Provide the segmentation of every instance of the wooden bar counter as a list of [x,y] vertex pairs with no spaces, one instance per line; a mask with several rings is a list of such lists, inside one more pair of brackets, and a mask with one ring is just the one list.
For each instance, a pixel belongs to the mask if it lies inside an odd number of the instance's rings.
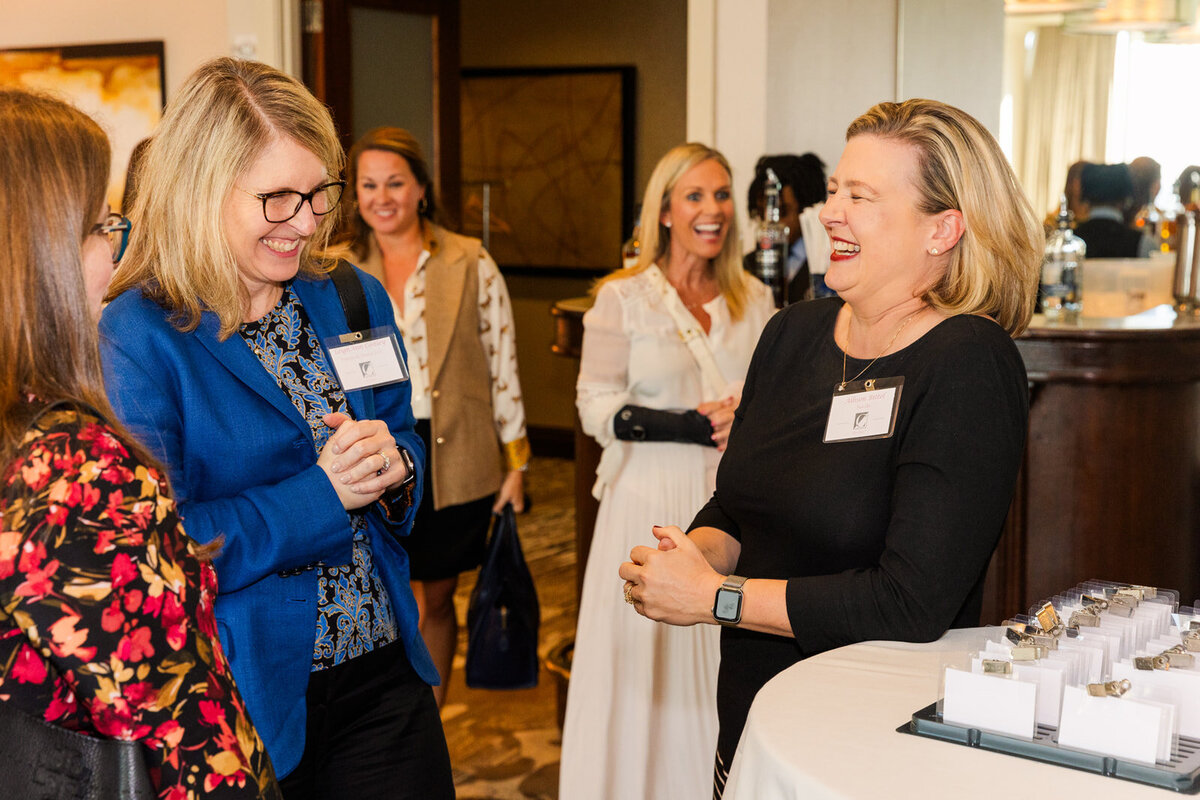
[[[1016,495],[985,586],[983,623],[996,623],[1065,587],[1092,578],[1127,581],[1181,590],[1181,601],[1187,605],[1200,598],[1200,322],[1176,320],[1174,312],[1164,306],[1133,317],[1109,319],[1082,318],[1076,325],[1049,324],[1039,316],[1017,343],[1027,368],[1031,393],[1030,432]],[[597,506],[590,492],[600,448],[579,430],[576,422],[576,486],[578,575],[582,578]],[[582,316],[591,298],[576,298],[555,304],[555,352],[578,359],[582,337]]]
[[1126,581],[1181,590],[1181,601],[1189,605],[1200,596],[1200,322],[1177,320],[1171,308],[1162,306],[1129,318],[1082,319],[1076,325],[1051,325],[1039,316],[1018,342],[1031,385],[1030,429],[1022,472],[1007,524],[989,573],[982,621],[998,622],[1061,589],[1090,578]]

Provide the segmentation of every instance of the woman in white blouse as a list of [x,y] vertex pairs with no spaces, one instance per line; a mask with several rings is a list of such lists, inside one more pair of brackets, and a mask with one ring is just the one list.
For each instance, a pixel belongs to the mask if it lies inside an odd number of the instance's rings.
[[511,503],[516,511],[523,511],[523,479],[530,455],[518,374],[513,318],[506,286],[493,259],[476,239],[458,235],[435,224],[437,207],[429,170],[417,141],[403,128],[383,127],[371,130],[355,143],[348,155],[347,184],[354,189],[344,208],[335,252],[380,279],[390,295],[407,350],[414,416],[429,453],[425,490],[411,536],[402,541],[409,554],[422,634],[438,669],[442,684],[434,689],[439,705],[443,703],[457,641],[458,621],[453,600],[459,574],[481,565],[491,513]]
[[749,362],[761,330],[774,310],[769,289],[742,270],[729,164],[720,153],[701,144],[685,144],[668,151],[653,171],[643,198],[641,256],[636,266],[610,275],[598,285],[594,307],[587,314],[576,400],[584,430],[604,447],[595,490],[600,506],[584,581],[564,729],[559,796],[565,798],[695,798],[709,796],[717,729],[715,694],[719,647],[717,631],[705,626],[682,628],[655,625],[625,609],[617,569],[635,545],[654,543],[650,528],[661,520],[689,517],[708,500]]

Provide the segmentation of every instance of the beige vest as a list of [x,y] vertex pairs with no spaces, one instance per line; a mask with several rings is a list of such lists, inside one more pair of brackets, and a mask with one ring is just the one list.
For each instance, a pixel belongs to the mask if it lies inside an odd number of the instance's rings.
[[[469,502],[497,491],[503,478],[502,453],[493,415],[492,380],[488,359],[479,336],[478,293],[478,265],[481,248],[479,240],[462,236],[428,223],[430,257],[425,264],[425,315],[431,400],[431,449],[434,509]],[[386,284],[381,254],[373,238],[370,254],[357,265]]]

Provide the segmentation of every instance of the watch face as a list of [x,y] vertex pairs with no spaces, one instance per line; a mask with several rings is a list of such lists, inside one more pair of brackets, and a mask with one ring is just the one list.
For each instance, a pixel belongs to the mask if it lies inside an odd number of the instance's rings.
[[722,588],[717,591],[714,613],[714,617],[718,620],[731,622],[739,620],[742,597],[740,592]]

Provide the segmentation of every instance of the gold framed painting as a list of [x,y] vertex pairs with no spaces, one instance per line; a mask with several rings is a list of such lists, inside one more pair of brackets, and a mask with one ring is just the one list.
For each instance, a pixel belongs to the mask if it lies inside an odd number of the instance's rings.
[[162,40],[103,44],[49,46],[17,49],[0,49],[0,85],[14,86],[56,94],[92,116],[108,134],[112,149],[112,164],[108,197],[111,208],[119,210],[130,155],[136,145],[151,134],[159,121],[165,101],[164,48]]
[[462,128],[463,232],[486,239],[489,250],[501,266],[546,271],[609,271],[621,265],[620,249],[632,217],[635,67],[514,68],[465,69],[461,81]]

